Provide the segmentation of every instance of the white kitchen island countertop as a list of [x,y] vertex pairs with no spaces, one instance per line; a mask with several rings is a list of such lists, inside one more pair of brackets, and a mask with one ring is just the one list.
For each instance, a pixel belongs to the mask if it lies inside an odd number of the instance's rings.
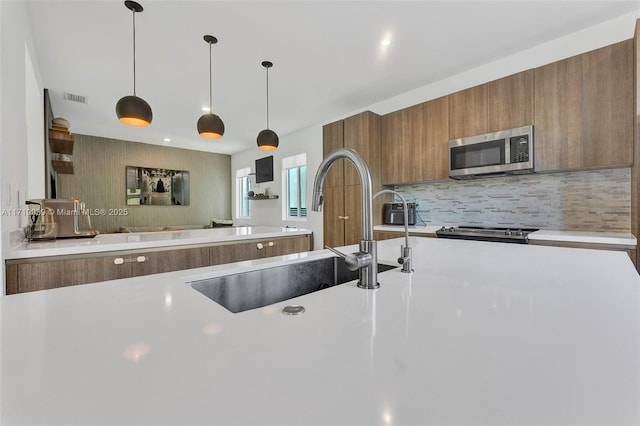
[[252,239],[283,237],[309,234],[313,232],[302,228],[269,227],[264,226],[231,226],[218,228],[171,231],[103,234],[93,238],[61,239],[51,241],[29,242],[23,242],[11,248],[5,258],[14,259],[53,256],[151,248],[213,243],[219,243]]
[[[160,425],[377,425],[636,425],[640,423],[640,278],[625,252],[412,237],[415,274],[407,275],[396,269],[379,274],[380,289],[363,291],[352,282],[265,307],[234,314],[192,289],[186,282],[331,255],[323,251],[0,297],[0,425]],[[379,241],[379,259],[386,263],[396,261],[402,239]],[[281,309],[288,304],[304,305],[306,312],[299,316],[281,315]]]

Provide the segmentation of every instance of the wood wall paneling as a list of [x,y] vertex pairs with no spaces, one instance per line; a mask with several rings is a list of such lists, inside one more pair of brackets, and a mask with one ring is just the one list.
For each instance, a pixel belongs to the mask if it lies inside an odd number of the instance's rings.
[[[231,218],[231,165],[230,156],[218,154],[83,135],[75,135],[74,152],[75,175],[58,175],[58,198],[79,198],[86,202],[88,209],[127,209],[128,215],[93,215],[91,219],[93,227],[102,232],[112,232],[119,227],[130,226],[208,225],[213,217]],[[125,166],[137,166],[190,171],[190,206],[126,206],[125,184],[126,180]]]

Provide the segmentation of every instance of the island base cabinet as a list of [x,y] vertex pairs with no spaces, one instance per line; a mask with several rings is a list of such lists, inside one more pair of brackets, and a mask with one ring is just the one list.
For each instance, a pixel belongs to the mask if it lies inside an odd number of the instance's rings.
[[268,257],[312,250],[312,235],[301,235],[291,237],[281,237],[264,240],[256,240],[212,246],[205,245],[201,246],[176,248],[171,250],[152,250],[119,252],[109,256],[91,255],[84,256],[79,255],[59,256],[45,258],[6,260],[6,295],[126,278],[203,267],[220,264]]

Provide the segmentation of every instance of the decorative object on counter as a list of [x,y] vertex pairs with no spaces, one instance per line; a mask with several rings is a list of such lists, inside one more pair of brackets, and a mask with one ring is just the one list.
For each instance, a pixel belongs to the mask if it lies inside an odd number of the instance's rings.
[[125,124],[133,126],[144,127],[149,126],[152,120],[153,115],[150,105],[143,99],[136,95],[136,68],[135,25],[135,14],[143,11],[143,7],[137,2],[128,0],[124,2],[126,7],[133,12],[133,95],[126,96],[120,99],[116,105],[116,113],[119,120]]
[[279,137],[273,130],[269,129],[269,85],[268,74],[269,68],[273,67],[273,63],[269,61],[264,61],[260,64],[266,69],[266,108],[267,128],[263,130],[258,134],[257,139],[257,144],[260,150],[274,150],[278,148],[279,142]]
[[204,35],[204,41],[208,43],[209,47],[209,102],[209,112],[200,117],[197,123],[198,132],[202,137],[212,139],[221,139],[225,130],[224,124],[220,117],[213,113],[212,102],[212,71],[211,48],[212,44],[216,44],[218,42],[217,38],[211,35]]
[[253,195],[249,195],[244,199],[249,200],[260,200],[275,199],[279,199],[278,195],[262,193],[254,193]]
[[148,168],[132,166],[126,166],[126,203],[128,206],[141,205],[181,205],[185,206],[190,204],[190,172],[182,170],[175,170],[155,168]]
[[221,227],[225,227],[232,226],[234,222],[230,219],[225,219],[213,218],[211,222],[211,226],[212,228]]
[[86,207],[85,203],[78,199],[40,199],[27,201],[28,206],[38,206],[34,209],[30,209],[30,223],[27,229],[26,236],[28,241],[41,240],[52,240],[66,238],[93,238],[98,234],[92,227],[91,223],[90,212]]

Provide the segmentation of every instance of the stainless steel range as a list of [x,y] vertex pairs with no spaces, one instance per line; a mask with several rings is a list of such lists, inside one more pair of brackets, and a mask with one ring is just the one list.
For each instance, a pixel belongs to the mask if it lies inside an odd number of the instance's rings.
[[510,228],[488,227],[466,226],[459,226],[455,227],[443,227],[435,232],[438,238],[462,239],[469,240],[500,242],[528,244],[528,235],[538,230],[533,228]]

